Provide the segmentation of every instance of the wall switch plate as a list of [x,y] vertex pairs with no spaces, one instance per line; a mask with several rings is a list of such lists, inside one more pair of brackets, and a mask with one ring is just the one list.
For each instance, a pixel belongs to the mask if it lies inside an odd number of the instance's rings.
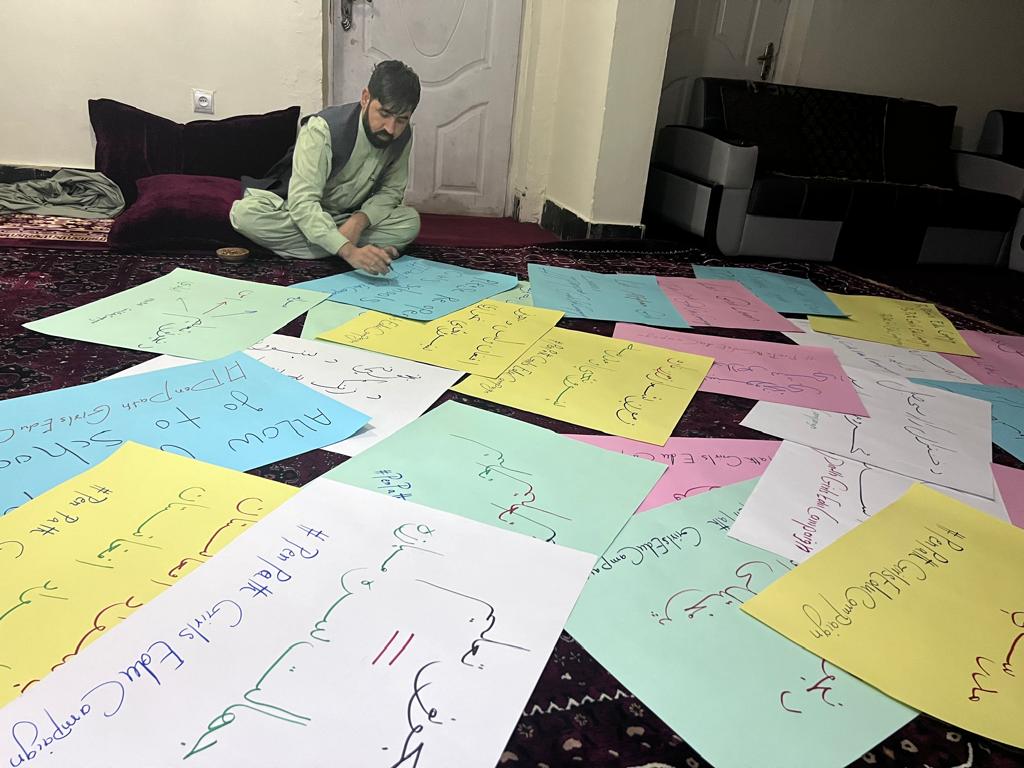
[[192,100],[194,113],[209,114],[214,114],[214,92],[209,90],[197,89],[192,89]]

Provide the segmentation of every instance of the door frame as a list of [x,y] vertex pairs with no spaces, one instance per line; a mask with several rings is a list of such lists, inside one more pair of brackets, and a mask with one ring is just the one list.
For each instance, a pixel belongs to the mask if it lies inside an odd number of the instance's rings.
[[334,62],[333,45],[333,28],[334,0],[321,0],[321,46],[322,50],[321,63],[321,86],[322,98],[321,109],[331,106],[333,79],[332,75]]
[[811,20],[816,0],[790,0],[781,40],[778,60],[774,68],[772,82],[795,85],[799,78]]

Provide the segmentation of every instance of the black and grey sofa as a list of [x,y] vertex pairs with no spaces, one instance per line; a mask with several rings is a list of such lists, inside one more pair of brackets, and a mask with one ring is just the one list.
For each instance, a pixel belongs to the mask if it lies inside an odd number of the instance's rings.
[[655,149],[647,199],[649,211],[702,238],[721,254],[817,260],[900,263],[966,263],[996,265],[1006,262],[1010,240],[1020,212],[1020,202],[1006,190],[992,190],[970,175],[975,156],[950,150],[956,108],[880,96],[729,79],[703,78],[695,83],[689,126],[667,126],[660,132]]

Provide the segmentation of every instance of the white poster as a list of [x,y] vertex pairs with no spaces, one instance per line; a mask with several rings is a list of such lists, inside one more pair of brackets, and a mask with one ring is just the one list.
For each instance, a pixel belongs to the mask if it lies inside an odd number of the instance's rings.
[[900,377],[882,376],[853,368],[846,368],[871,418],[853,416],[758,401],[740,424],[785,440],[790,440],[931,483],[993,499],[994,483],[990,467],[992,434],[991,406],[988,402],[913,383]]
[[975,379],[939,353],[923,350],[915,350],[892,345],[816,332],[811,329],[809,320],[790,319],[803,333],[784,333],[788,338],[800,345],[808,346],[827,347],[834,351],[843,366],[850,366],[879,375],[894,375],[906,378],[925,378],[963,383],[978,383]]
[[[748,498],[739,516],[730,528],[729,536],[773,552],[796,562],[801,562],[899,498],[917,481],[912,478],[789,441],[784,441]],[[933,488],[1003,521],[1010,519],[997,489],[994,500],[930,484]]]
[[594,562],[594,556],[322,478],[310,484],[208,562],[110,630],[0,711],[0,758],[9,766],[141,767],[173,765],[250,768],[265,766],[419,768],[496,765]]
[[[244,351],[251,357],[333,399],[370,416],[370,422],[353,436],[323,449],[349,456],[355,456],[417,418],[462,377],[462,373],[374,352],[322,341],[273,334]],[[190,363],[195,361],[169,356],[159,356],[115,374],[112,378],[143,373]]]

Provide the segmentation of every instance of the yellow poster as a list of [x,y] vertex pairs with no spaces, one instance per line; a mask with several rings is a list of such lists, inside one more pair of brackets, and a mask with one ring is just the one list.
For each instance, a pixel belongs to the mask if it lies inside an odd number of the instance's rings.
[[941,314],[934,304],[869,296],[852,296],[830,293],[826,295],[849,317],[843,318],[835,317],[809,316],[812,329],[819,332],[888,344],[908,348],[960,355],[977,356],[947,318]]
[[561,311],[511,304],[499,301],[484,301],[432,321],[422,322],[370,311],[332,330],[320,334],[318,338],[451,369],[493,377],[501,374],[564,316]]
[[673,351],[636,342],[556,328],[546,335],[499,377],[470,376],[454,387],[454,391],[613,434],[663,446],[712,365],[714,358]]
[[742,609],[805,648],[912,707],[986,737],[1024,748],[1024,579],[1020,578],[1024,555],[1024,531],[919,484],[894,503],[867,520],[744,603]]
[[[73,658],[80,650],[165,589],[202,564],[248,527],[297,492],[297,488],[128,442],[102,462],[0,518],[0,707],[52,671]],[[196,627],[218,610],[215,599],[207,606],[197,606],[197,615],[182,618],[182,630],[200,631]],[[266,570],[270,581],[277,577],[277,564],[256,562],[252,571]],[[240,602],[247,598],[241,591],[232,597]],[[253,574],[239,574],[243,585],[248,577]]]

